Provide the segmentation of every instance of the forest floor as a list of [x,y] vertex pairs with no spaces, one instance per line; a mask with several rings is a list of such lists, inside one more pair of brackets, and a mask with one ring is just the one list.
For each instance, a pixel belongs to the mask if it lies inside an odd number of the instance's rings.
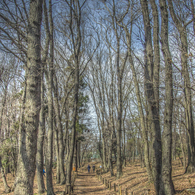
[[[132,165],[127,164],[127,165],[123,170],[123,176],[117,180],[115,176],[111,177],[109,173],[102,174],[103,177],[112,182],[112,187],[111,191],[107,189],[102,183],[102,182],[98,180],[94,173],[87,173],[87,165],[86,165],[78,171],[78,176],[75,183],[74,190],[74,195],[80,194],[87,195],[116,195],[118,192],[114,192],[113,185],[116,184],[116,186],[121,185],[122,189],[122,194],[124,194],[124,190],[127,188],[129,194],[134,191],[134,195],[138,195],[149,194],[154,195],[154,188],[153,184],[148,182],[147,176],[146,169],[141,167],[139,163],[135,163]],[[189,174],[184,174],[184,170],[179,160],[173,162],[173,181],[177,195],[182,195],[195,194],[186,190],[190,188],[195,188],[195,173]],[[56,184],[55,173],[56,175],[55,169],[53,170],[54,174],[54,190],[55,194],[61,194],[65,189],[65,185]],[[12,186],[14,182],[14,178],[11,174],[7,174],[7,181],[9,186]],[[0,195],[5,195],[3,183],[2,178],[0,178]],[[34,190],[34,195],[38,195],[38,188],[36,179],[35,175]],[[100,163],[95,163],[91,162],[90,164],[91,168],[94,163],[98,168],[100,165]],[[116,166],[114,169],[114,173],[116,173]],[[12,192],[8,195],[13,195],[14,193]],[[115,189],[118,191],[118,187]],[[44,177],[45,181],[47,179]],[[45,195],[48,193],[43,193]]]

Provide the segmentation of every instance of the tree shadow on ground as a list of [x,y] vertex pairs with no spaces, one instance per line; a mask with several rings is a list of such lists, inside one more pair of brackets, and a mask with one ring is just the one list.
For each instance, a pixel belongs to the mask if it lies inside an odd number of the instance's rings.
[[148,181],[148,178],[146,178],[142,180],[141,181],[131,185],[126,188],[129,189],[130,189],[140,184]]
[[132,175],[139,174],[146,173],[146,171],[142,171],[144,172],[134,172],[126,175],[130,176]]
[[55,194],[60,194],[60,195],[65,191],[56,191]]
[[136,186],[137,185],[138,185],[143,182],[138,182],[134,184],[127,187],[127,189],[130,189]]
[[185,174],[183,173],[178,175],[172,176],[173,178],[177,177],[182,176]]
[[[88,184],[78,184],[74,186],[81,187],[86,187],[90,185]],[[96,182],[92,182],[91,181],[90,186],[97,186],[97,183]],[[102,185],[101,182],[100,184]]]
[[95,193],[100,192],[104,189],[100,188],[89,188],[84,190],[80,189],[79,188],[80,192],[76,192],[77,190],[74,191],[74,193],[78,194],[82,194]]
[[137,177],[131,177],[133,178],[129,178],[125,181],[119,184],[122,185],[136,178]]

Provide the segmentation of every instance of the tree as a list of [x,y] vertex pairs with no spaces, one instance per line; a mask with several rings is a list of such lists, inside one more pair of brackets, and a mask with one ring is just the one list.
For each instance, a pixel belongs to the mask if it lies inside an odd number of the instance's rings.
[[173,104],[173,92],[172,71],[172,60],[171,55],[169,49],[168,28],[168,14],[167,5],[165,0],[161,0],[160,2],[161,14],[161,20],[162,18],[161,26],[161,38],[162,50],[165,62],[165,101],[164,122],[164,129],[162,137],[162,143],[163,147],[162,154],[162,182],[160,194],[174,194],[175,192],[173,183],[172,178],[172,126]]
[[8,186],[5,174],[4,175],[4,170],[2,166],[1,157],[0,155],[0,170],[3,180],[5,191],[5,193],[9,193],[11,190],[12,189]]
[[51,0],[49,0],[49,14],[50,32],[50,47],[48,65],[49,63],[48,73],[48,77],[47,81],[48,91],[48,128],[47,147],[46,166],[47,187],[47,193],[48,195],[52,195],[54,194],[53,190],[52,175],[52,169],[53,151],[53,74],[54,52],[53,33],[53,27],[52,8],[52,4]]
[[146,96],[148,104],[149,115],[151,122],[151,128],[152,150],[152,165],[153,179],[157,195],[158,194],[160,189],[161,177],[162,155],[161,136],[161,132],[159,116],[158,105],[158,101],[155,96],[154,90],[153,73],[154,69],[153,52],[152,41],[151,32],[151,28],[149,14],[148,2],[145,0],[140,0],[141,4],[143,17],[145,36],[145,62],[144,66],[145,86]]
[[45,76],[46,62],[48,55],[48,51],[50,36],[48,24],[48,20],[47,9],[45,0],[43,1],[44,11],[45,27],[46,35],[44,52],[42,58],[41,78],[41,101],[40,120],[38,133],[37,146],[37,154],[36,159],[37,175],[38,187],[39,193],[43,193],[45,190],[45,186],[43,178],[43,147],[45,131],[45,113],[46,111],[45,106],[46,108],[45,101],[45,87],[44,80]]
[[16,178],[14,194],[17,195],[33,194],[33,187],[35,171],[35,160],[37,148],[37,139],[34,139],[37,135],[39,121],[40,99],[40,91],[41,77],[40,73],[41,67],[40,31],[41,27],[42,15],[42,0],[38,0],[36,1],[31,1],[30,4],[29,15],[27,41],[28,46],[27,55],[26,80],[26,88],[24,91],[25,96],[24,97],[24,119],[21,121],[19,135],[19,150],[17,168],[17,174]]

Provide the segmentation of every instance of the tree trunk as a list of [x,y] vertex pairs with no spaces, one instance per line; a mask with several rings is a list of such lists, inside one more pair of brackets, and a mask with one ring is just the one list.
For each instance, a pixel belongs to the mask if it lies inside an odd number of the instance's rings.
[[183,159],[183,168],[186,169],[186,156],[184,144],[182,139],[181,130],[181,126],[180,124],[179,133],[180,141],[182,153]]
[[60,173],[59,158],[59,147],[58,142],[59,144],[58,139],[58,130],[56,126],[56,122],[54,117],[55,131],[55,141],[56,149],[55,147],[56,151],[57,160],[56,173],[56,183],[59,184],[60,184]]
[[53,28],[52,9],[52,4],[51,0],[49,0],[49,12],[50,30],[50,50],[49,63],[49,67],[48,90],[48,134],[47,151],[46,170],[47,188],[47,195],[54,195],[53,189],[52,176],[52,169],[53,151],[53,96],[52,92],[53,86],[53,71],[54,53],[53,34]]
[[8,186],[5,174],[4,175],[4,170],[2,166],[1,159],[1,155],[0,158],[0,170],[2,177],[5,190],[5,193],[10,193],[11,192],[11,188]]
[[125,140],[126,136],[125,129],[125,122],[126,112],[126,108],[125,111],[124,117],[122,121],[123,125],[123,164],[125,168],[126,166],[126,147]]
[[122,175],[122,167],[121,150],[121,143],[122,125],[122,92],[122,71],[121,71],[119,66],[120,50],[120,39],[119,41],[118,36],[115,31],[115,33],[117,38],[117,63],[116,61],[117,69],[117,81],[118,99],[118,108],[117,127],[117,178],[119,179]]
[[[81,10],[80,6],[79,1],[74,1],[69,4],[70,12],[70,29],[72,33],[73,31],[73,24],[74,18],[76,21],[76,30],[76,34],[72,34],[74,41],[73,48],[74,46],[74,58],[75,64],[74,74],[74,94],[73,105],[72,130],[71,137],[70,150],[67,163],[67,167],[66,184],[66,193],[71,194],[71,175],[74,152],[74,148],[76,139],[76,125],[78,117],[78,107],[79,87],[79,74],[80,69],[79,64],[79,57],[81,45],[81,31],[80,26],[81,14]],[[78,6],[79,9],[77,10],[74,9],[73,3],[76,4],[76,8]]]
[[195,1],[191,0],[191,10],[193,21],[193,26],[194,36],[195,34],[195,13],[194,2]]
[[66,156],[65,162],[67,160],[69,148],[69,138],[68,134],[69,130],[69,114],[68,110],[69,106],[68,105],[68,101],[67,104],[65,107],[65,119],[66,117],[65,126],[65,131],[63,141],[64,139],[64,149]]
[[101,120],[103,120],[102,124],[103,122],[102,127],[102,135],[103,133],[102,139],[102,143],[103,155],[102,153],[103,159],[103,165],[102,163],[103,167],[103,169],[106,173],[107,172],[106,159],[106,139],[105,132],[104,123],[104,119]]
[[110,137],[109,142],[109,152],[108,161],[108,165],[110,172],[111,177],[114,175],[113,170],[112,154],[113,148],[113,142],[112,144],[113,140],[113,130],[112,128]]
[[75,143],[74,156],[74,160],[73,164],[75,165],[73,165],[75,168],[76,173],[77,171],[77,148],[78,150],[77,143],[77,131],[76,134],[76,138],[74,139],[76,139]]
[[81,164],[80,163],[81,154],[80,156],[81,153],[80,152],[80,144],[81,144],[79,140],[77,143],[77,168],[80,168]]
[[170,195],[175,194],[174,185],[173,186],[172,175],[172,124],[173,102],[173,92],[172,71],[172,60],[171,55],[169,50],[168,33],[168,13],[167,9],[166,0],[161,0],[160,2],[161,16],[162,21],[161,26],[161,38],[162,50],[165,62],[165,101],[164,122],[164,128],[162,140],[163,149],[162,152],[162,178],[160,194],[163,195]]
[[42,15],[42,0],[39,0],[30,2],[29,19],[27,40],[28,44],[27,58],[26,79],[27,84],[26,93],[25,111],[24,124],[21,120],[19,135],[19,148],[17,170],[17,174],[15,183],[16,185],[14,193],[16,195],[33,195],[33,189],[35,170],[35,163],[37,147],[37,136],[39,120],[39,113],[41,101],[40,100],[40,92],[41,76],[40,72],[41,62],[41,58],[40,35]]
[[[2,120],[5,106],[7,97],[7,85],[6,85],[4,90],[5,92],[2,103],[1,113],[0,120],[0,137],[3,137],[2,128],[1,129],[2,125]],[[1,144],[1,139],[0,142]]]
[[151,28],[149,16],[148,5],[148,1],[146,0],[141,0],[141,4],[143,16],[144,23],[145,39],[145,68],[144,72],[145,78],[145,88],[146,94],[149,110],[149,114],[151,117],[151,129],[152,135],[151,140],[153,148],[152,149],[152,167],[153,179],[157,195],[159,193],[161,180],[161,173],[162,157],[161,136],[160,123],[159,119],[158,104],[155,98],[153,82],[153,52],[151,34]]
[[43,2],[44,10],[45,24],[46,38],[45,43],[45,47],[42,60],[41,79],[41,103],[40,120],[38,134],[37,145],[36,168],[37,166],[37,175],[38,189],[39,193],[43,193],[45,190],[45,186],[43,178],[43,147],[45,132],[45,107],[44,92],[45,94],[44,85],[44,76],[47,56],[48,56],[49,38],[49,33],[48,20],[47,9],[46,5],[45,0]]
[[[177,137],[176,126],[176,122],[174,122],[174,125],[173,130],[174,134],[172,140],[173,141],[172,146],[173,146],[172,149],[172,159],[175,160],[176,160],[176,149]],[[175,113],[175,112],[176,111],[172,112]]]
[[68,157],[67,168],[66,182],[66,186],[67,194],[71,194],[71,176],[72,166],[73,162],[74,150],[76,135],[76,130],[77,114],[78,100],[79,82],[79,66],[78,57],[77,59],[77,63],[75,69],[75,76],[74,80],[75,84],[74,94],[74,100],[73,117],[73,125],[71,139],[70,148],[70,152]]
[[60,179],[60,185],[65,184],[65,180],[64,165],[64,151],[63,134],[62,125],[61,121],[60,110],[58,98],[58,83],[56,75],[54,76],[55,82],[55,87],[54,96],[55,106],[55,110],[57,121],[58,133],[59,149],[59,163]]
[[159,22],[158,9],[155,0],[151,0],[150,3],[151,3],[153,19],[153,36],[154,54],[154,59],[153,76],[154,93],[154,97],[156,101],[157,111],[159,115],[159,79],[160,61],[160,57],[159,40]]
[[37,152],[36,161],[37,173],[37,177],[38,189],[39,193],[44,193],[45,189],[45,186],[43,178],[43,145],[45,133],[45,113],[44,96],[44,78],[43,69],[42,71],[41,88],[41,103],[40,120],[38,133],[37,146]]
[[101,121],[102,137],[102,143],[103,155],[102,153],[103,159],[103,169],[106,173],[108,171],[107,162],[106,156],[107,156],[106,144],[107,138],[106,134],[105,121],[105,112],[106,114],[105,107],[105,85],[103,76],[102,67],[100,63],[97,65],[99,65],[100,73],[100,78],[102,90],[102,94],[101,91],[101,89],[98,83],[99,90],[99,94],[101,98],[100,99],[100,103],[99,103],[101,107],[100,110],[101,108],[102,121]]

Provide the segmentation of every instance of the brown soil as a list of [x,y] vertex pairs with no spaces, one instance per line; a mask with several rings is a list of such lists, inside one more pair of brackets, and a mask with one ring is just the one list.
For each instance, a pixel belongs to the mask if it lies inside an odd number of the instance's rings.
[[[152,195],[156,193],[154,193],[154,188],[152,183],[148,183],[147,174],[145,168],[141,168],[139,163],[135,163],[134,165],[127,165],[127,167],[123,168],[123,174],[122,178],[117,180],[115,176],[111,177],[109,173],[102,174],[103,177],[112,182],[112,187],[111,191],[106,188],[94,173],[87,173],[87,168],[86,170],[87,165],[83,168],[79,169],[78,175],[75,183],[74,190],[74,195],[80,194],[89,195],[95,195],[93,194],[102,195],[114,195],[118,193],[118,192],[114,192],[113,185],[116,184],[116,190],[118,191],[118,183],[122,188],[122,194],[124,194],[126,187],[129,195],[131,191],[134,192],[134,195],[140,195],[148,193]],[[173,180],[176,192],[177,195],[181,195],[194,194],[193,192],[188,192],[187,189],[195,187],[195,173],[189,174],[184,174],[184,170],[179,161],[173,161]],[[55,194],[61,194],[65,189],[65,185],[60,185],[56,184],[55,173],[54,169],[54,190]],[[11,174],[7,174],[7,181],[9,186],[12,186],[14,182],[14,178]],[[2,178],[0,178],[0,195],[5,195],[3,183]],[[34,195],[38,194],[37,183],[35,176],[34,191]],[[96,167],[99,167],[100,163],[96,163]],[[10,195],[15,194],[12,192],[8,194]],[[116,166],[114,171],[116,174]],[[90,163],[91,166],[94,163]],[[46,195],[46,193],[43,194]]]
[[105,185],[104,185],[100,182],[98,180],[95,176],[95,174],[91,173],[82,172],[78,172],[78,175],[75,184],[74,191],[74,195],[84,194],[85,195],[95,195],[93,194],[102,195],[107,195],[114,194],[107,189],[106,189]]

